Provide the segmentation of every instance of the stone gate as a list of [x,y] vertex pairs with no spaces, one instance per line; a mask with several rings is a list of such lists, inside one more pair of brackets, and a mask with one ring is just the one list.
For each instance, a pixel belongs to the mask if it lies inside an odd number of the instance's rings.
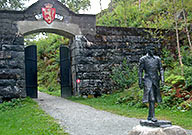
[[[74,95],[79,95],[85,92],[92,92],[96,91],[105,92],[111,91],[113,86],[109,76],[111,68],[114,64],[119,64],[124,58],[129,59],[130,62],[137,62],[139,58],[144,54],[143,50],[146,45],[150,45],[160,47],[158,40],[153,38],[148,38],[149,34],[146,29],[131,28],[109,27],[96,26],[96,15],[76,14],[71,11],[64,5],[56,0],[40,0],[23,11],[12,11],[0,10],[0,83],[0,98],[11,98],[24,97],[26,96],[25,83],[25,71],[24,36],[30,34],[38,32],[49,32],[58,34],[66,37],[70,39],[71,68],[72,90]],[[79,84],[76,83],[77,78],[81,80]],[[50,11],[46,13],[43,13],[45,9]],[[47,13],[51,13],[48,16]]]

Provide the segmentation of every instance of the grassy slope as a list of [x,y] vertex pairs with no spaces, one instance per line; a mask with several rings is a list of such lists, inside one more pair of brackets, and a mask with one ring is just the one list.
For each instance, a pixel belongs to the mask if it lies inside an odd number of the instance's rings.
[[5,111],[2,111],[2,108],[4,108],[11,105],[8,104],[6,105],[0,105],[0,134],[3,135],[62,135],[66,134],[62,129],[54,120],[54,119],[49,116],[42,111],[35,102],[30,99],[26,99],[23,101],[21,101],[21,103],[11,108],[8,107],[7,109],[9,110]]

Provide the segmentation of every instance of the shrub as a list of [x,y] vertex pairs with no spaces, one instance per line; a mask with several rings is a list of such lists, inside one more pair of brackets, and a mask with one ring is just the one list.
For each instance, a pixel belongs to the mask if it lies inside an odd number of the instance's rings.
[[136,82],[138,77],[137,76],[137,70],[136,66],[128,64],[126,63],[129,63],[125,60],[122,62],[123,63],[117,66],[112,69],[112,73],[111,76],[110,76],[113,81],[116,86],[117,84],[117,89],[125,90],[123,89],[128,88],[132,85],[132,84]]
[[22,105],[22,101],[23,103],[24,99],[13,99],[10,101],[4,102],[1,104],[0,105],[0,111],[8,111],[15,108],[16,107],[21,107]]
[[192,54],[189,49],[188,46],[185,46],[181,48],[182,50],[182,58],[183,56],[182,60],[183,64],[187,66],[192,66]]
[[147,106],[146,105],[142,103],[143,93],[143,91],[139,89],[139,87],[137,83],[134,84],[134,85],[122,93],[124,93],[124,94],[117,98],[116,103],[117,104],[125,104],[129,106],[134,106],[138,108],[142,108]]
[[184,73],[185,83],[185,87],[190,90],[192,87],[192,67],[187,67],[187,65],[184,69]]
[[175,85],[183,84],[185,80],[183,76],[179,75],[176,75],[172,74],[166,78],[165,82],[170,84]]
[[183,102],[179,105],[178,109],[183,111],[188,110],[192,110],[192,101],[190,100],[188,100]]
[[171,52],[167,49],[163,48],[162,51],[162,57],[163,55],[162,59],[162,63],[164,68],[173,68],[174,66],[174,61],[173,54],[171,54]]

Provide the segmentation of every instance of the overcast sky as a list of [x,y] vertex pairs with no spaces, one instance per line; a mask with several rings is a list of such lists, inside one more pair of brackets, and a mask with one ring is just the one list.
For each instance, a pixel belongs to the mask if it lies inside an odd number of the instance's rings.
[[[101,10],[99,2],[100,0],[95,0],[90,0],[91,4],[91,8],[87,11],[80,11],[80,13],[91,14],[96,14],[100,12]],[[106,9],[107,8],[110,1],[111,0],[102,0],[100,1],[102,1],[102,9]],[[28,0],[30,1],[26,3],[26,7],[30,7],[29,6],[39,0]]]

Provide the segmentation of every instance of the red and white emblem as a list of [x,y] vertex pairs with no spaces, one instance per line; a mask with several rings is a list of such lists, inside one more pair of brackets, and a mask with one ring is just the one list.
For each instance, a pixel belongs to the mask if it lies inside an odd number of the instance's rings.
[[47,3],[46,5],[45,3],[45,8],[42,8],[42,12],[44,20],[49,24],[51,24],[55,18],[56,13],[56,9],[51,7],[53,7],[53,5],[49,3]]

